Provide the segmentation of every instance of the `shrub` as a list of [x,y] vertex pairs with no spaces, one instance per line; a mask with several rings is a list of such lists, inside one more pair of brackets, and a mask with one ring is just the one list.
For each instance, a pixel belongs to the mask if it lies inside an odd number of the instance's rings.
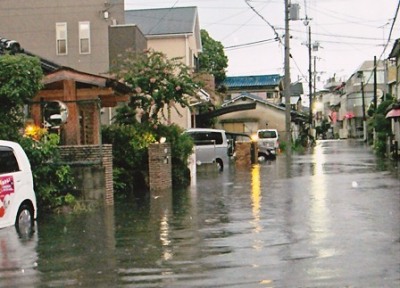
[[149,144],[157,142],[161,137],[165,137],[167,142],[171,143],[172,165],[172,180],[174,186],[182,186],[190,184],[190,173],[187,166],[189,157],[192,153],[193,143],[189,136],[182,134],[183,130],[176,125],[159,125],[155,128],[138,123],[132,123],[128,125],[122,124],[114,124],[103,128],[103,142],[108,143],[113,145],[113,164],[114,188],[118,195],[123,195],[127,196],[145,192],[148,189],[147,184],[149,166],[148,165],[148,148]]
[[38,210],[43,211],[52,211],[65,205],[75,205],[75,193],[74,180],[69,166],[60,164],[58,150],[59,136],[55,134],[44,135],[40,140],[34,140],[28,137],[21,138],[19,142],[24,149],[30,161],[34,182],[34,187],[37,199]]
[[155,139],[152,133],[150,133],[146,127],[138,123],[134,123],[130,125],[120,124],[114,124],[103,128],[103,143],[113,144],[113,165],[114,169],[113,173],[114,181],[114,187],[117,193],[132,194],[135,190],[138,191],[146,188],[146,180],[148,172],[148,151],[147,149],[150,143],[154,143]]
[[369,133],[372,138],[372,131],[375,130],[376,134],[376,138],[374,142],[374,148],[377,155],[381,156],[385,156],[386,152],[387,138],[391,133],[391,129],[390,120],[385,118],[386,112],[388,108],[393,102],[392,98],[388,95],[386,100],[381,103],[377,108],[373,117],[369,120],[368,125]]
[[161,125],[159,131],[160,137],[165,137],[167,142],[171,143],[172,165],[172,179],[174,187],[182,186],[186,186],[190,184],[190,172],[188,166],[188,160],[193,150],[193,141],[191,137],[187,134],[183,134],[183,129],[176,125],[164,126],[166,125]]

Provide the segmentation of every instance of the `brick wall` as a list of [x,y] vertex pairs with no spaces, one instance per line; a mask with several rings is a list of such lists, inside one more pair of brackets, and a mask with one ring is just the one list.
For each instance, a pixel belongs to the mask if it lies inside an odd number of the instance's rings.
[[114,195],[113,184],[112,145],[107,144],[102,146],[96,145],[82,145],[60,146],[59,149],[62,162],[70,165],[78,185],[77,189],[81,191],[83,200],[103,200],[105,205],[114,205]]
[[149,156],[149,183],[150,191],[161,190],[172,187],[172,176],[171,153],[171,148],[169,143],[162,144],[150,144],[148,152]]

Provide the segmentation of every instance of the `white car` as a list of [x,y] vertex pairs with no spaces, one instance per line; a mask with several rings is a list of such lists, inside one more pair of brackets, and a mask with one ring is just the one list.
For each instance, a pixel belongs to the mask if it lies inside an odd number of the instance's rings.
[[270,157],[276,157],[278,149],[279,149],[279,135],[277,129],[261,129],[257,131],[258,153],[258,157],[263,157],[264,159]]
[[0,140],[0,228],[11,226],[15,224],[17,231],[24,233],[29,233],[33,231],[34,224],[37,214],[36,198],[33,186],[33,178],[30,163],[27,156],[21,146],[15,142]]

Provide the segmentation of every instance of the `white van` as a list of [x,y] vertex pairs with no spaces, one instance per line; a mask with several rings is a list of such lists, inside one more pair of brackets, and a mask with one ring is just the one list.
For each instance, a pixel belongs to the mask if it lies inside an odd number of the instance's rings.
[[278,149],[279,149],[279,135],[277,129],[261,129],[257,131],[258,154],[259,157],[267,158],[270,157],[276,157]]
[[199,128],[193,128],[186,130],[186,133],[190,135],[194,141],[195,147],[196,161],[198,165],[205,164],[216,163],[220,172],[229,164],[229,154],[228,156],[229,148],[229,144],[224,130],[217,129]]
[[33,186],[33,178],[29,161],[22,147],[17,143],[9,141],[0,140],[0,228],[11,226],[15,224],[17,231],[25,232],[32,231],[34,226],[34,220],[37,214],[36,198]]

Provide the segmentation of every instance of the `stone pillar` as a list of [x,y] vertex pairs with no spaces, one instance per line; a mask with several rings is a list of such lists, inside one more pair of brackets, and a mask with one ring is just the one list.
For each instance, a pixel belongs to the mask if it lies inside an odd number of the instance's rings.
[[150,191],[163,190],[172,187],[172,175],[171,152],[171,148],[169,143],[157,144],[159,143],[150,144],[148,151],[149,151],[149,183]]
[[252,143],[250,142],[236,142],[235,146],[236,154],[236,160],[235,162],[236,166],[241,167],[251,166],[252,162],[252,146],[251,148]]
[[102,154],[103,152],[102,159],[102,164],[105,170],[105,205],[114,205],[114,200],[113,179],[113,160],[112,145],[110,144],[103,144],[102,149]]

